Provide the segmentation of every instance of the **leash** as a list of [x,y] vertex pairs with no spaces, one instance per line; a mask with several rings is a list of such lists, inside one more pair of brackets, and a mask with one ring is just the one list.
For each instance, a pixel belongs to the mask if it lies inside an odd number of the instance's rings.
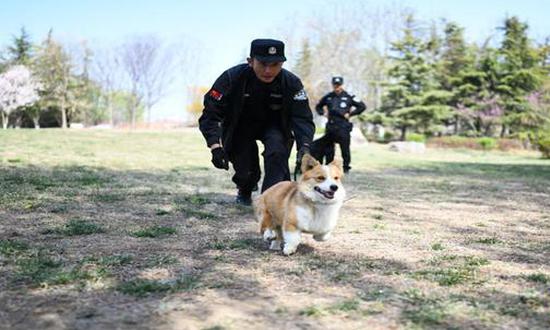
[[294,174],[294,181],[297,181],[297,176],[300,172],[300,167],[298,163],[295,165]]

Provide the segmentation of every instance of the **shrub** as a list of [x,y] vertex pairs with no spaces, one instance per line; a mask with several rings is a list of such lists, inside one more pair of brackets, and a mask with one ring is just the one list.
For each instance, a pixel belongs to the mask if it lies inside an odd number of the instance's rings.
[[446,136],[442,137],[432,138],[428,140],[428,146],[434,147],[447,148],[463,148],[476,149],[480,149],[480,145],[476,141],[476,139],[472,138],[457,136]]
[[418,142],[423,143],[426,141],[426,137],[422,134],[411,133],[406,136],[406,141],[413,142]]
[[497,139],[486,137],[480,138],[476,138],[457,136],[446,136],[442,137],[437,137],[431,138],[427,141],[428,147],[449,148],[463,148],[481,150],[490,150],[496,148],[502,151],[508,151],[514,149],[523,149],[524,147],[520,140],[514,139]]
[[536,142],[536,144],[538,148],[541,152],[543,156],[543,158],[547,158],[550,159],[550,134],[548,133],[542,133],[538,135]]
[[495,148],[497,144],[495,139],[494,138],[486,137],[481,137],[483,138],[479,138],[478,141],[479,144],[483,150],[491,150]]
[[380,140],[377,142],[383,142],[387,143],[393,141],[395,137],[394,133],[393,133],[389,131],[385,131],[383,140],[380,141]]
[[517,150],[525,149],[528,148],[528,145],[524,144],[521,140],[517,139],[510,139],[502,138],[497,140],[497,148],[502,151]]

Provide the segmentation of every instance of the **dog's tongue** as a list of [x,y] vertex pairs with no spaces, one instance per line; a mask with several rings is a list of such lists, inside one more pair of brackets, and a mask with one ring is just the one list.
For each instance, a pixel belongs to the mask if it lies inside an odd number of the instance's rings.
[[324,191],[323,194],[326,198],[333,199],[334,197],[334,192],[332,191]]
[[324,196],[325,198],[329,199],[333,199],[334,197],[334,192],[332,191],[326,191],[318,187],[315,187],[315,191],[316,190]]

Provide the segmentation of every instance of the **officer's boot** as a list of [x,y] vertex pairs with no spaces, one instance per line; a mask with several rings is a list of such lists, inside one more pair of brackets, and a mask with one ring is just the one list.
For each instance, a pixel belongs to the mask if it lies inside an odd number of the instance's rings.
[[248,190],[239,189],[237,195],[236,199],[236,203],[240,205],[249,206],[252,204],[251,194],[252,192]]

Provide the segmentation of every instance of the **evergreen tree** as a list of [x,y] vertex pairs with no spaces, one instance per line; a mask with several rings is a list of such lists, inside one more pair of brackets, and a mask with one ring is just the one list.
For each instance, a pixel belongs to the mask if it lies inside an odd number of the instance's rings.
[[394,126],[401,131],[401,139],[405,140],[408,128],[424,134],[432,134],[441,130],[441,123],[451,115],[450,108],[447,103],[451,95],[449,92],[440,89],[435,78],[435,67],[434,58],[436,48],[433,35],[427,43],[418,36],[419,30],[413,17],[409,15],[405,25],[403,38],[392,44],[392,51],[396,54],[392,58],[395,64],[389,71],[389,78],[392,83],[388,88],[380,111],[393,122]]
[[463,101],[464,95],[475,89],[470,78],[475,74],[473,71],[473,57],[464,39],[464,29],[454,22],[448,22],[444,28],[444,37],[440,62],[437,68],[437,77],[442,89],[451,93],[452,97],[449,99],[448,104],[453,110],[453,117],[445,124],[454,125],[454,133],[458,135],[460,119],[458,108],[464,106]]
[[46,39],[39,48],[35,63],[35,70],[42,84],[42,97],[39,103],[41,111],[48,108],[56,108],[60,111],[61,117],[61,127],[68,128],[68,121],[70,117],[69,91],[71,82],[71,71],[72,67],[69,56],[60,44],[53,39],[51,29]]
[[506,19],[502,28],[499,28],[504,31],[504,38],[501,46],[499,50],[502,60],[503,73],[498,88],[502,98],[505,112],[504,123],[501,135],[507,134],[509,128],[515,131],[523,131],[531,128],[529,111],[531,111],[527,98],[528,95],[536,90],[541,85],[541,71],[540,69],[538,55],[527,35],[528,24],[520,22],[518,18],[514,16]]
[[29,35],[23,26],[20,31],[20,36],[13,36],[13,45],[7,47],[8,61],[10,65],[24,65],[28,66],[30,63],[32,55],[32,50],[33,46]]

